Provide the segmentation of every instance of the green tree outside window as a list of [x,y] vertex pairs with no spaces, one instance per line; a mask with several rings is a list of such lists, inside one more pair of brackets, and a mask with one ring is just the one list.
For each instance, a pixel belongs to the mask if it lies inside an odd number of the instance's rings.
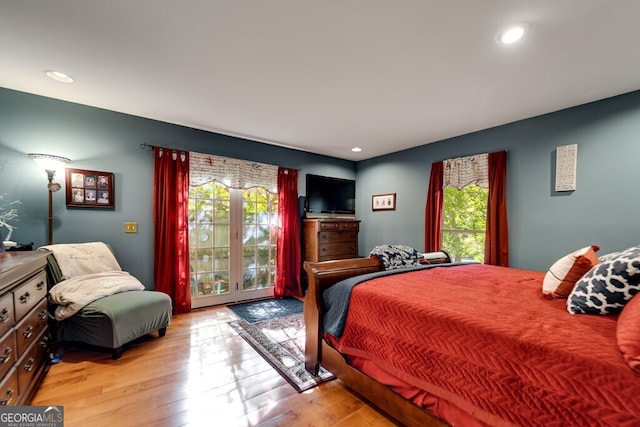
[[467,260],[483,262],[484,258],[484,248],[486,224],[486,216],[488,193],[488,189],[482,188],[472,183],[460,189],[453,187],[445,187],[443,213],[442,246],[450,255],[455,263]]

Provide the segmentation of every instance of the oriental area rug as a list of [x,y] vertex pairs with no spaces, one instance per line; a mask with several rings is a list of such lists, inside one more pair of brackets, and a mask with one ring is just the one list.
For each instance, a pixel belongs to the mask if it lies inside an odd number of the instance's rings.
[[[271,317],[251,323],[243,319],[229,322],[230,326],[246,341],[284,378],[300,393],[324,382],[336,378],[322,367],[318,375],[313,375],[306,370],[304,364],[304,354],[305,336],[304,321],[302,311],[292,313],[279,316]],[[267,300],[271,302],[276,302],[279,300]],[[261,301],[254,304],[265,303]],[[286,313],[287,309],[281,312]]]

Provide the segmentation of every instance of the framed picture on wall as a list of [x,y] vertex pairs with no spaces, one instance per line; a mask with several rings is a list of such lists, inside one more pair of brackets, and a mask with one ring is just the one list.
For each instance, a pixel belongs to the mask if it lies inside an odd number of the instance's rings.
[[396,193],[390,193],[388,194],[380,194],[372,196],[372,211],[385,210],[396,210]]
[[115,205],[115,197],[114,174],[110,172],[95,171],[89,170],[66,168],[66,202],[67,206],[79,207],[102,208],[114,209]]

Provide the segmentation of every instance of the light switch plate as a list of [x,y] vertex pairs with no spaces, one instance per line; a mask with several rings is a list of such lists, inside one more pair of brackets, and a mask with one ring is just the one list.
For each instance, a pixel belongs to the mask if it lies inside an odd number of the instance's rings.
[[137,223],[135,222],[125,222],[124,225],[124,232],[127,233],[137,233]]

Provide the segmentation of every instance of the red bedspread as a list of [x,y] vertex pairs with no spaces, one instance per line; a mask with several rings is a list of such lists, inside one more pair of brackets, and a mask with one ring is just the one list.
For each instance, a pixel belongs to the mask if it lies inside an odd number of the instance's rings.
[[640,375],[632,371],[619,353],[615,336],[617,316],[570,315],[566,309],[566,301],[545,299],[541,295],[543,273],[484,265],[465,265],[456,267],[439,268],[378,278],[359,285],[353,289],[345,331],[341,338],[330,340],[341,353],[366,358],[388,373],[410,384],[448,401],[489,425],[592,426],[640,426]]

